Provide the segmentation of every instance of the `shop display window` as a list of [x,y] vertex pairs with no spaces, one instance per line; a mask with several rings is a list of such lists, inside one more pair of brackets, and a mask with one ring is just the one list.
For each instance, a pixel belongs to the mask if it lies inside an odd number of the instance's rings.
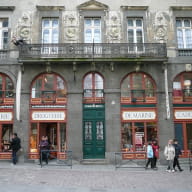
[[60,123],[60,146],[61,152],[64,152],[66,149],[67,148],[66,143],[66,124],[64,123]]
[[135,123],[129,122],[131,123],[122,123],[122,131],[121,129],[122,137],[122,149],[126,151],[145,151],[146,149],[146,145],[148,141],[157,140],[157,126],[155,122],[146,122],[148,123],[140,122],[133,122]]
[[1,146],[0,151],[2,152],[6,152],[10,150],[10,143],[11,137],[13,133],[13,128],[12,124],[3,124],[0,130],[1,130],[1,134],[0,132],[1,138]]
[[187,134],[187,144],[188,150],[192,151],[192,123],[188,123],[186,124]]
[[38,134],[37,123],[33,123],[31,124],[31,128],[30,143],[30,152],[37,152],[38,151],[38,147],[37,144],[38,140],[36,139],[38,138],[37,134],[38,136],[37,132]]

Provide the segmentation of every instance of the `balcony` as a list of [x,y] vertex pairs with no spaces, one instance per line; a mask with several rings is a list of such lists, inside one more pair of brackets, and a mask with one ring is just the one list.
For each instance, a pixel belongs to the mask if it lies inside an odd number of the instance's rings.
[[179,49],[178,52],[178,56],[192,56],[192,49]]
[[23,45],[19,47],[19,56],[20,60],[31,60],[47,58],[52,59],[56,58],[57,59],[74,60],[83,59],[87,60],[92,59],[98,60],[100,59],[105,60],[109,59],[120,60],[132,58],[147,58],[164,59],[167,55],[166,44],[156,43],[129,44],[125,43],[95,43],[91,44],[81,43],[77,43],[71,44],[67,43],[65,44],[31,44]]

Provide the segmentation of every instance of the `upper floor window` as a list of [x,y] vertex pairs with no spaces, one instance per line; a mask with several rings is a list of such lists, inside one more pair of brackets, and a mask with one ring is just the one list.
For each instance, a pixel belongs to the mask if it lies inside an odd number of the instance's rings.
[[0,49],[7,49],[8,43],[8,19],[0,19]]
[[127,23],[127,31],[128,39],[128,43],[142,43],[144,42],[143,29],[143,20],[140,18],[128,18]]
[[56,98],[65,98],[66,96],[66,86],[64,80],[58,75],[51,73],[44,73],[46,74],[42,74],[36,78],[32,84],[31,91],[31,97],[32,99],[37,98],[41,98],[43,102],[54,102],[58,99]]
[[104,96],[103,90],[104,88],[104,82],[103,78],[100,74],[96,73],[89,73],[85,76],[83,85],[84,93],[84,100],[86,97],[89,101],[89,98],[92,98],[93,100],[91,101],[96,101],[96,100],[93,99],[95,98],[97,98],[98,101],[102,101],[99,99],[102,99]]
[[192,72],[186,72],[182,73],[175,77],[174,81],[173,82],[173,98],[174,102],[191,102],[192,100]]
[[143,73],[131,73],[124,79],[121,85],[121,101],[124,102],[155,102],[156,100],[155,88],[155,84],[151,77]]
[[42,43],[44,44],[51,43],[55,43],[55,44],[59,42],[59,22],[58,18],[43,18],[42,21]]
[[178,48],[182,49],[184,48],[188,49],[186,48],[192,48],[192,19],[190,18],[181,18],[176,19],[177,36],[178,46]]
[[14,88],[12,80],[6,75],[4,74],[0,74],[0,98],[12,98],[14,95]]
[[84,42],[87,43],[100,43],[102,42],[101,35],[101,18],[85,18],[84,23]]

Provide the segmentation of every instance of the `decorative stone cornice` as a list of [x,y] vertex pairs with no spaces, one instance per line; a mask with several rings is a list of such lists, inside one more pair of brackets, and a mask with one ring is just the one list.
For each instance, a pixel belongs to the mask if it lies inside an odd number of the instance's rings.
[[0,6],[0,11],[13,11],[15,8],[15,6]]
[[65,7],[63,6],[42,6],[38,5],[36,6],[37,10],[42,11],[61,11],[65,9]]
[[86,2],[82,4],[80,4],[77,8],[80,10],[107,10],[108,8],[108,6],[99,2],[94,0],[91,0]]
[[124,10],[143,10],[143,11],[148,9],[148,6],[121,6],[121,9]]

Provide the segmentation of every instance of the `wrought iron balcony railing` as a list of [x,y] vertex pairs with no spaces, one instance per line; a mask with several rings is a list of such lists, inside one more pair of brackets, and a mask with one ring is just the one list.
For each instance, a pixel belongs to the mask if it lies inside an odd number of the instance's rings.
[[155,43],[136,43],[138,44],[130,43],[95,43],[91,44],[83,43],[70,43],[72,44],[66,43],[68,44],[29,44],[23,45],[19,47],[20,51],[19,57],[22,59],[39,58],[95,58],[125,58],[146,57],[150,57],[163,58],[167,56],[166,45],[167,44]]

